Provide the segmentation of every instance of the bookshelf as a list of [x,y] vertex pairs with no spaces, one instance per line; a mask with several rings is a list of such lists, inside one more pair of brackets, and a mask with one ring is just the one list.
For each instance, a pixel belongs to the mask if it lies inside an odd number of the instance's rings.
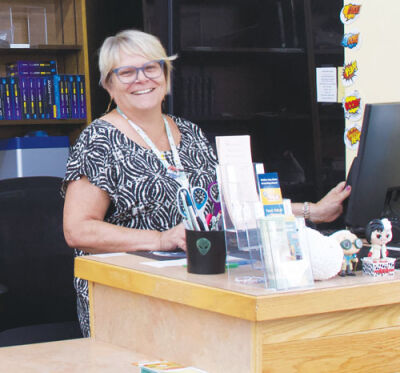
[[[87,41],[86,28],[86,0],[41,0],[34,2],[26,0],[0,0],[0,17],[2,28],[7,30],[11,28],[15,31],[10,41],[15,45],[11,48],[0,48],[0,76],[6,75],[5,67],[7,63],[22,60],[42,61],[53,60],[57,61],[57,70],[58,74],[84,75],[86,82],[86,103],[87,117],[83,119],[33,119],[11,120],[0,120],[0,138],[23,136],[29,132],[37,130],[44,130],[50,135],[68,135],[72,143],[81,131],[91,120],[91,107]],[[31,17],[27,15],[31,8],[36,14]],[[45,27],[45,32],[38,36],[38,29],[42,30],[41,27]],[[29,44],[28,48],[19,46],[24,44]],[[12,13],[13,21],[11,21],[10,8]],[[40,19],[38,19],[37,13],[40,13]],[[42,26],[42,19],[45,26]]]
[[343,135],[344,127],[343,111],[338,103],[324,105],[316,102],[315,68],[321,66],[339,66],[343,64],[344,54],[340,44],[343,28],[338,16],[343,5],[343,0],[213,0],[143,0],[144,20],[144,30],[158,35],[170,54],[178,54],[173,75],[173,90],[168,102],[168,111],[198,123],[211,140],[215,135],[229,135],[250,134],[252,141],[253,160],[264,163],[267,170],[279,172],[284,195],[296,201],[316,200],[345,176]]

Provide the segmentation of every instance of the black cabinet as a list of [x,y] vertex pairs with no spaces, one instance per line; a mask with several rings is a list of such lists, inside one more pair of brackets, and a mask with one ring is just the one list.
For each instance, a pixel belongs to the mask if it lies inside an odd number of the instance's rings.
[[295,200],[316,199],[338,181],[344,179],[344,150],[343,145],[344,117],[340,104],[323,105],[316,102],[315,66],[339,66],[343,64],[343,51],[340,45],[343,28],[339,18],[342,1],[332,0],[222,0],[143,0],[144,29],[160,37],[170,54],[179,54],[174,66],[172,94],[168,102],[168,111],[191,120],[200,125],[212,141],[215,135],[250,134],[254,161],[263,162],[267,171],[278,171],[285,196]]

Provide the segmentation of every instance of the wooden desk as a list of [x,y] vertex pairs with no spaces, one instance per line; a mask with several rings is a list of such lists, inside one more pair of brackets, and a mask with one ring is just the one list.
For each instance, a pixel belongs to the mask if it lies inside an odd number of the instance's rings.
[[125,349],[105,343],[99,342],[86,338],[46,343],[42,343],[0,348],[0,371],[6,373],[97,373],[112,373],[121,372],[140,373],[140,369],[132,364],[139,361],[147,361],[150,359],[126,349]]
[[262,288],[251,288],[229,281],[228,275],[189,275],[184,267],[156,268],[141,264],[149,259],[133,255],[123,254],[119,256],[104,257],[94,256],[76,258],[75,275],[89,280],[91,307],[91,326],[95,340],[114,344],[150,356],[176,361],[206,370],[211,373],[284,372],[400,372],[400,274],[397,270],[393,278],[373,278],[359,274],[355,277],[338,277],[328,281],[317,282],[314,289],[288,292],[276,292]]

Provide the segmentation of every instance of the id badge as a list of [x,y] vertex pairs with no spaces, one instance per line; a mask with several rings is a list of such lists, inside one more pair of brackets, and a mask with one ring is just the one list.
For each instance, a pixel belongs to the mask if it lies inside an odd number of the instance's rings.
[[177,181],[182,185],[186,185],[187,182],[185,173],[183,170],[177,169],[177,168],[173,166],[169,166],[167,170],[167,176]]

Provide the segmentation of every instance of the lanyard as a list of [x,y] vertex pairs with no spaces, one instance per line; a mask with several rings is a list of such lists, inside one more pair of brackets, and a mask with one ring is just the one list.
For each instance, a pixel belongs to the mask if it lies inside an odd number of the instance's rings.
[[173,166],[168,163],[165,157],[165,155],[160,152],[145,132],[137,125],[130,120],[122,111],[118,106],[117,109],[118,112],[131,126],[142,138],[155,154],[160,161],[166,169],[169,176],[175,179],[184,187],[188,188],[189,184],[176,147],[169,125],[165,115],[162,116],[164,123],[165,128],[169,143],[172,153],[174,162],[176,167]]

